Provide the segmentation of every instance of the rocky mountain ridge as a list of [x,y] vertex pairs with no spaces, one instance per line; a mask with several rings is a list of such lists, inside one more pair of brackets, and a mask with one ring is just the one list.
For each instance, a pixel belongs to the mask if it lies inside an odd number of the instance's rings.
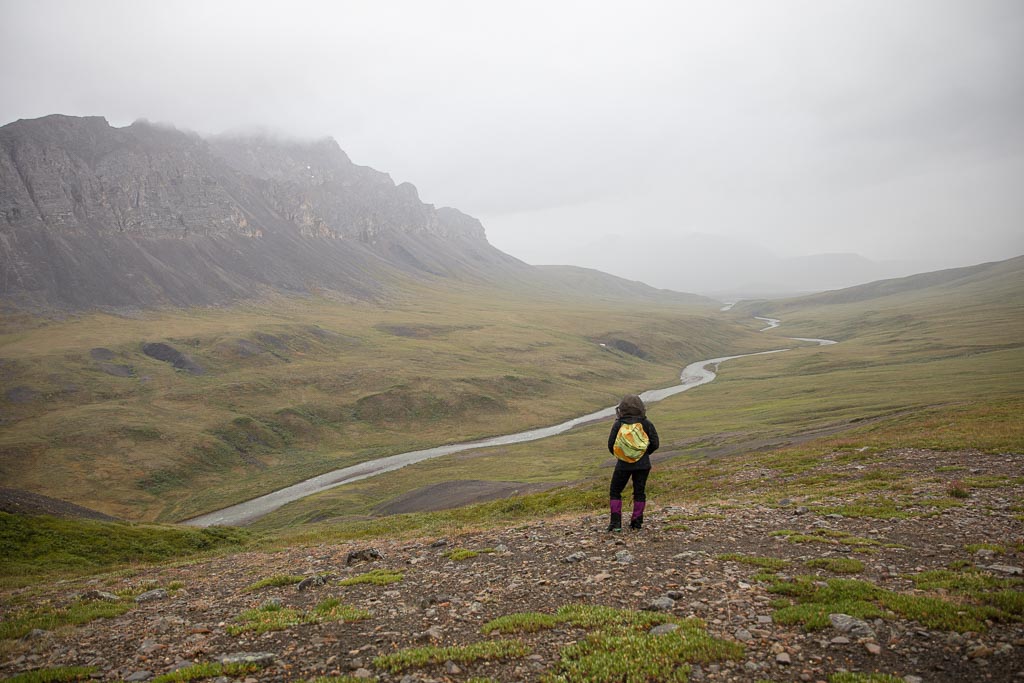
[[79,308],[217,304],[270,293],[327,290],[358,298],[372,298],[401,277],[492,278],[504,272],[519,272],[529,267],[489,245],[480,222],[458,211],[424,204],[410,183],[395,184],[388,175],[353,163],[333,139],[299,142],[258,136],[206,138],[142,120],[123,128],[112,128],[104,118],[55,115],[33,120],[22,120],[0,127],[0,298],[26,308]]

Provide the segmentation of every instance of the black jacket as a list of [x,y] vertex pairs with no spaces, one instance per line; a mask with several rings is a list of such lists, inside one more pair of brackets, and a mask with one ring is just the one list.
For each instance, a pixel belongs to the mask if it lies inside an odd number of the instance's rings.
[[623,470],[627,471],[651,469],[652,465],[649,455],[659,449],[660,443],[659,436],[653,424],[647,418],[629,417],[617,418],[611,429],[608,440],[608,451],[614,455],[614,444],[621,424],[634,424],[640,421],[649,439],[649,445],[643,456],[633,464],[616,458],[616,470]]

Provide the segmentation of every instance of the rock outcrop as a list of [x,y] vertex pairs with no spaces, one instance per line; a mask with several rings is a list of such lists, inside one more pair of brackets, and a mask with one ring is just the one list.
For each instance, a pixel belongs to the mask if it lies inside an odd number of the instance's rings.
[[504,270],[517,271],[528,267],[489,245],[480,222],[456,210],[424,204],[411,184],[396,185],[387,174],[354,164],[333,139],[301,143],[256,136],[206,138],[142,120],[124,128],[113,128],[102,117],[51,116],[0,126],[0,298],[21,307],[74,309],[216,304],[254,297],[270,292],[302,293],[327,290],[358,298],[373,298],[400,277],[488,278]]

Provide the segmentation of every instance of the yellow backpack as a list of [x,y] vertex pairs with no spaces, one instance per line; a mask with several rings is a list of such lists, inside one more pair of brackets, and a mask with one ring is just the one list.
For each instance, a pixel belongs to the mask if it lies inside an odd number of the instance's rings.
[[641,459],[649,446],[649,438],[641,423],[637,422],[632,424],[623,423],[620,427],[613,446],[613,453],[619,459],[628,463],[634,463]]

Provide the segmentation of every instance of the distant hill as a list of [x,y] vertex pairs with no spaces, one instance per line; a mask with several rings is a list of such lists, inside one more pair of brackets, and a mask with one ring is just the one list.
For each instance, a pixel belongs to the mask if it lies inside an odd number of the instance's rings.
[[846,253],[829,253],[795,257],[781,257],[769,250],[726,237],[697,233],[686,233],[674,235],[654,235],[644,239],[644,260],[635,261],[618,259],[611,245],[631,243],[632,239],[621,235],[606,235],[593,242],[580,245],[575,262],[629,279],[641,279],[655,287],[698,293],[730,301],[740,299],[785,297],[841,288],[929,270],[928,264],[916,261],[875,261],[858,254]]
[[207,305],[246,299],[272,291],[298,293],[327,290],[360,299],[373,298],[400,278],[490,278],[502,273],[528,270],[528,266],[489,245],[479,221],[456,210],[422,203],[412,184],[396,184],[384,173],[353,164],[333,139],[299,142],[260,137],[223,137],[209,140],[169,127],[140,121],[124,128],[112,128],[104,118],[56,116],[14,122],[0,128],[0,298],[31,309]]
[[874,282],[857,286],[779,301],[750,303],[746,305],[762,313],[783,313],[789,310],[825,305],[850,304],[890,298],[903,300],[935,298],[940,304],[945,295],[954,290],[961,294],[970,293],[975,294],[975,301],[1003,298],[1020,298],[1024,292],[1024,255],[1004,261],[985,263],[973,266],[943,270]]
[[626,300],[638,298],[648,302],[681,305],[717,306],[721,303],[708,297],[665,289],[659,289],[638,281],[625,279],[598,270],[573,266],[536,266],[539,276],[534,282],[538,282],[552,291],[592,298],[601,298],[611,300]]

